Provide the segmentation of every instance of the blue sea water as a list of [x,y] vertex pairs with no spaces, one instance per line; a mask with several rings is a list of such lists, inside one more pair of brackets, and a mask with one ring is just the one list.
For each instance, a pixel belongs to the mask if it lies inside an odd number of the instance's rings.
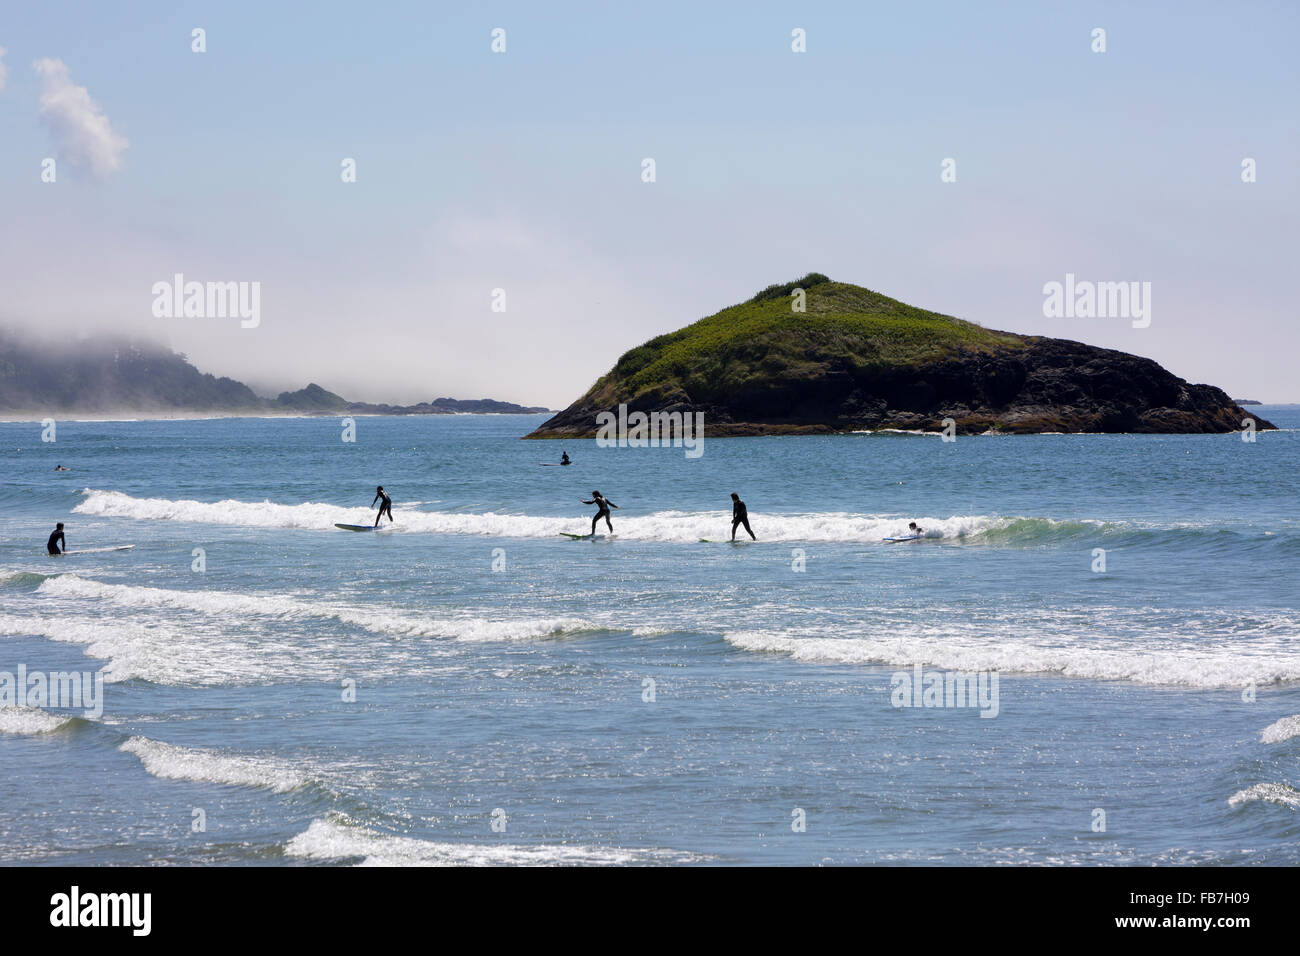
[[[351,443],[337,418],[59,422],[51,443],[38,423],[0,423],[0,673],[104,672],[102,714],[52,706],[0,706],[0,862],[39,864],[237,864],[678,863],[725,864],[1300,863],[1300,521],[1297,517],[1300,407],[1261,407],[1283,430],[1242,437],[1085,435],[938,437],[887,433],[813,437],[707,439],[697,460],[677,448],[597,448],[594,441],[520,442],[544,416],[360,417]],[[894,706],[919,665],[921,679],[973,673],[991,695],[984,706]],[[334,523],[370,523],[375,485],[392,494],[396,521],[378,534],[339,531]],[[615,501],[614,538],[566,539],[589,529],[593,488]],[[73,549],[134,543],[132,551],[46,557],[43,542],[59,520]],[[758,542],[727,543],[732,490],[747,501]],[[927,531],[920,542],[882,543],[914,519]],[[564,449],[575,464],[549,468]]]

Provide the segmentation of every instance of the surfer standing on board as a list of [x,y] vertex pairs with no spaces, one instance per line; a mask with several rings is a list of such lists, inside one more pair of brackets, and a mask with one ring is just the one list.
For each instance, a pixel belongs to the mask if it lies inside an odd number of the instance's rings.
[[745,504],[734,491],[731,495],[733,502],[733,518],[731,532],[731,539],[734,543],[738,526],[742,525],[753,540],[757,540],[748,522],[747,508]]
[[598,513],[593,517],[591,534],[594,535],[599,521],[603,516],[609,530],[612,534],[612,524],[610,520],[610,507],[617,508],[621,507],[603,497],[599,491],[595,489],[592,500],[581,499],[583,504],[596,504],[599,508]]
[[391,509],[392,505],[390,497],[386,494],[382,486],[378,486],[375,497],[372,501],[372,506],[382,498],[378,514],[377,514],[374,527],[377,527],[383,515],[387,513],[391,524],[393,518]]
[[66,551],[66,541],[63,528],[64,528],[63,522],[56,523],[56,528],[51,534],[47,543],[47,550],[50,555],[56,555],[61,554],[60,545]]

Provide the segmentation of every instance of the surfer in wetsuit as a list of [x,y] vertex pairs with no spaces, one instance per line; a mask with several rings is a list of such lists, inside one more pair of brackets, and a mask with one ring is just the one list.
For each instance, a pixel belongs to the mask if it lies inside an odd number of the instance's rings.
[[737,528],[742,525],[753,540],[757,540],[748,522],[747,508],[744,502],[739,498],[738,494],[733,492],[731,496],[733,503],[733,518],[731,532],[731,540],[735,542]]
[[562,458],[560,464],[563,465],[568,465],[571,463],[569,457],[566,452],[562,452]]
[[66,549],[66,541],[63,530],[64,526],[62,522],[59,522],[47,541],[47,550],[50,555],[61,555],[60,544],[65,551]]
[[914,521],[909,523],[908,529],[910,534],[920,537],[924,532]]
[[391,523],[393,519],[391,508],[392,506],[391,498],[386,494],[382,486],[378,486],[375,497],[372,501],[372,506],[382,498],[378,514],[377,514],[374,527],[377,527],[383,515],[387,513]]
[[604,516],[608,529],[612,534],[612,524],[610,520],[610,507],[617,508],[621,507],[603,497],[599,491],[593,491],[593,498],[590,500],[582,499],[583,504],[596,504],[599,508],[599,512],[592,518],[592,530],[591,534],[594,535],[599,520]]

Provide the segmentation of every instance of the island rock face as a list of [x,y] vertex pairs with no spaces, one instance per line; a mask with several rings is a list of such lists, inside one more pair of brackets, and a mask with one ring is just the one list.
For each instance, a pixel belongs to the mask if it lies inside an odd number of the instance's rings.
[[[1066,340],[996,331],[959,319],[915,308],[864,288],[832,281],[815,272],[798,281],[769,287],[750,300],[632,349],[582,397],[534,431],[529,438],[591,437],[597,433],[597,415],[625,404],[629,412],[701,412],[707,436],[819,433],[872,429],[941,430],[949,417],[960,433],[1126,432],[1143,433],[1223,433],[1240,430],[1248,417],[1259,430],[1275,426],[1245,411],[1216,386],[1190,384],[1149,359]],[[798,289],[803,289],[805,312],[792,310]]]

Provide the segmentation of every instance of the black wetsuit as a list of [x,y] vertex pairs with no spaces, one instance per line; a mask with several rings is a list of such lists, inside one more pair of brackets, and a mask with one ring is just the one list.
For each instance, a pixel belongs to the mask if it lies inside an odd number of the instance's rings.
[[391,498],[384,492],[378,491],[372,502],[372,508],[376,501],[382,500],[375,522],[376,527],[381,519],[386,513],[392,523],[393,519],[391,508],[392,506]]
[[61,554],[60,545],[66,551],[66,541],[63,531],[56,529],[50,536],[47,543],[47,549],[49,554],[54,555]]
[[733,519],[731,531],[732,539],[734,541],[737,528],[742,525],[749,534],[752,540],[757,540],[749,525],[746,506],[743,501],[736,499],[733,505]]
[[619,507],[615,504],[602,496],[599,496],[590,500],[583,500],[583,503],[590,504],[596,504],[599,508],[599,512],[592,518],[592,535],[594,535],[599,521],[603,516],[605,520],[608,528],[612,534],[612,524],[610,520],[610,506]]

